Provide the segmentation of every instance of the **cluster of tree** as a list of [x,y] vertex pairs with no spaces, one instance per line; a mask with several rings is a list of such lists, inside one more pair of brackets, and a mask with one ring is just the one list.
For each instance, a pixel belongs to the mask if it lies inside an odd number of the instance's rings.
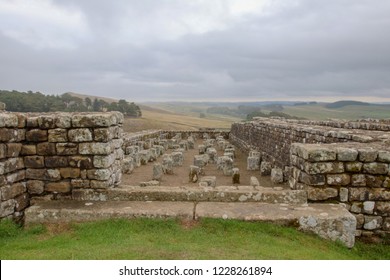
[[79,112],[92,112],[119,111],[127,116],[134,117],[141,117],[142,115],[141,109],[134,102],[130,103],[123,99],[116,102],[109,103],[101,99],[96,98],[92,101],[88,96],[84,99],[68,93],[63,94],[59,96],[55,95],[45,95],[39,92],[34,93],[30,91],[26,92],[8,91],[0,90],[0,102],[6,103],[6,108],[8,111],[19,112],[49,112],[56,111]]

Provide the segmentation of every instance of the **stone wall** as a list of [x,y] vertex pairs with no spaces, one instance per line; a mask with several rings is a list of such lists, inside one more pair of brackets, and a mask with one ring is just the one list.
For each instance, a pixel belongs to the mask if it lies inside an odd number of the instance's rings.
[[373,234],[382,235],[390,235],[390,147],[379,143],[374,143],[370,145],[358,143],[344,143],[342,144],[292,144],[291,151],[292,175],[289,181],[291,188],[307,190],[308,200],[313,202],[336,201],[346,204],[349,210],[357,218],[357,235],[369,236]]
[[78,188],[108,188],[119,184],[121,177],[121,161],[123,157],[122,142],[122,132],[123,114],[115,112],[109,113],[87,113],[28,114],[14,113],[0,113],[0,218],[9,217],[20,218],[33,197],[43,197],[47,199],[70,198],[72,190]]
[[230,134],[230,141],[242,150],[248,152],[251,150],[256,150],[261,152],[263,160],[270,162],[275,166],[282,168],[286,166],[290,166],[290,148],[292,143],[308,143],[312,144],[327,143],[350,142],[370,143],[385,140],[390,142],[390,125],[388,121],[380,121],[376,120],[370,121],[366,120],[351,122],[353,121],[314,121],[288,120],[280,118],[255,118],[253,122],[233,123]]
[[307,190],[309,202],[337,202],[345,204],[349,210],[357,219],[357,234],[366,236],[390,234],[390,120],[334,121],[306,121],[288,120],[277,118],[258,118],[251,122],[233,124],[230,136],[231,142],[241,149],[248,152],[254,150],[261,152],[261,161],[269,162],[274,166],[284,168],[291,188]]

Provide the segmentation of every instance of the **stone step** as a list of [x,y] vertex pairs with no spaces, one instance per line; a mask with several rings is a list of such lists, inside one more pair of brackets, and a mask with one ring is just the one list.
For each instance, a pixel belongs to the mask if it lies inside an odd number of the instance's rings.
[[113,200],[118,201],[196,201],[233,202],[254,202],[277,203],[302,204],[307,202],[307,192],[302,190],[296,190],[284,189],[280,187],[272,188],[245,186],[219,186],[214,188],[210,187],[193,187],[189,186],[181,187],[156,186],[152,187],[124,186],[102,190],[82,189],[75,189],[72,194],[72,199],[77,200],[109,201]]
[[223,202],[179,202],[157,201],[79,201],[69,200],[67,201],[39,201],[25,211],[25,221],[26,225],[41,223],[78,222],[93,221],[111,218],[135,218],[140,217],[157,218],[178,217],[190,219],[199,219],[204,217],[230,219],[236,219],[248,221],[264,221],[296,227],[300,230],[313,233],[327,239],[340,241],[348,247],[353,247],[354,243],[356,224],[356,218],[341,205],[333,204],[305,204],[301,205],[273,204],[254,202],[239,203]]

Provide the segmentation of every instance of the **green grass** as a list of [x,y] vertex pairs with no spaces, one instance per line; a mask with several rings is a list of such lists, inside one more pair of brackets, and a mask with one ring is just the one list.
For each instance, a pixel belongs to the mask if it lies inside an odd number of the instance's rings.
[[20,228],[8,221],[0,221],[0,259],[7,259],[148,259],[275,259],[390,259],[390,251],[388,246],[384,245],[365,244],[358,241],[354,249],[348,249],[340,244],[324,240],[312,235],[305,234],[291,228],[282,227],[265,223],[252,223],[240,221],[209,219],[203,219],[196,223],[170,219],[166,220],[158,219],[135,219],[133,220],[111,220],[69,225],[65,224],[45,226],[36,226],[24,229]]

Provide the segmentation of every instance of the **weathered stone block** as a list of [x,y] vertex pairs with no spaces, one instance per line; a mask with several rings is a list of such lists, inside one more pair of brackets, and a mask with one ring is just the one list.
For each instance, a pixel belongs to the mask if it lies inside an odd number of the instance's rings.
[[181,152],[174,152],[171,154],[173,161],[173,166],[181,166],[183,165],[184,157],[183,153]]
[[185,150],[186,152],[188,149],[188,142],[187,140],[183,140],[179,142],[179,144],[180,148]]
[[355,218],[356,218],[357,224],[356,228],[359,229],[363,228],[364,222],[364,215],[362,214],[354,214]]
[[352,162],[357,160],[358,155],[358,151],[354,149],[348,148],[337,148],[337,160],[342,161]]
[[271,174],[271,181],[275,184],[279,184],[283,183],[284,179],[283,172],[283,170],[277,167],[273,168],[272,167]]
[[252,171],[261,169],[260,168],[260,157],[257,157],[251,156],[247,158],[247,170]]
[[151,148],[148,150],[150,155],[149,160],[151,162],[152,162],[156,161],[158,157],[157,150],[155,148]]
[[162,165],[164,174],[168,174],[172,175],[174,173],[173,170],[173,160],[171,156],[172,155],[164,155],[162,162]]
[[351,177],[351,182],[352,186],[355,186],[362,187],[366,186],[366,176],[363,174],[353,174]]
[[[13,114],[5,113],[0,113],[0,127],[18,127],[18,118],[16,114],[12,113]],[[0,109],[0,111],[4,110],[5,109]]]
[[62,181],[58,182],[54,182],[46,183],[45,190],[48,192],[67,193],[71,191],[71,185],[69,181]]
[[379,152],[371,148],[366,148],[364,149],[359,149],[359,161],[366,162],[373,162],[377,159],[378,153]]
[[127,174],[131,174],[133,172],[134,168],[134,162],[133,158],[128,156],[123,159],[121,167],[122,169],[122,173]]
[[0,143],[0,159],[6,158],[7,156],[7,148],[6,144],[4,144]]
[[201,168],[198,166],[192,165],[190,166],[189,177],[189,182],[196,183],[198,180],[201,172]]
[[336,173],[343,173],[344,171],[344,166],[342,162],[316,162],[312,163],[308,162],[304,162],[304,169],[306,173],[311,174],[315,174]]
[[10,158],[4,161],[5,162],[0,162],[0,175],[1,175],[13,172],[17,170],[23,169],[25,167],[24,164],[23,158],[19,157],[17,158]]
[[55,169],[35,169],[27,168],[26,171],[26,178],[29,179],[37,180],[52,181],[57,181],[61,179],[61,176],[59,170]]
[[345,163],[345,170],[348,172],[360,172],[362,169],[363,163],[359,162],[349,162]]
[[382,187],[386,188],[390,188],[390,177],[386,177],[382,185]]
[[111,113],[93,113],[95,114],[88,113],[90,114],[86,114],[74,115],[72,117],[72,126],[76,128],[77,127],[109,127],[118,123],[118,121],[115,115]]
[[157,181],[161,180],[161,179],[163,175],[163,168],[161,164],[159,163],[155,163],[153,166],[153,174],[152,179],[155,180],[159,180]]
[[26,132],[26,140],[32,142],[43,142],[48,140],[48,131],[46,130],[37,129],[33,129]]
[[318,186],[325,185],[325,176],[320,174],[314,175],[310,175],[304,172],[300,172],[299,175],[298,182],[303,183],[307,185],[311,185]]
[[24,140],[25,140],[25,135],[26,133],[24,129],[14,129],[0,128],[0,142],[20,142]]
[[72,179],[71,182],[71,187],[74,188],[90,188],[90,180],[80,179]]
[[[334,241],[338,240],[342,242],[346,247],[351,248],[354,246],[355,239],[356,223],[356,218],[352,214],[346,213],[333,219],[314,217],[310,215],[308,216],[299,218],[299,228],[300,230],[313,232],[324,238],[329,239]],[[343,213],[340,209],[340,214]]]
[[156,151],[156,153],[158,157],[163,155],[165,152],[165,148],[163,146],[159,145],[153,145],[153,147]]
[[80,169],[78,168],[72,168],[66,167],[68,168],[60,168],[60,173],[62,178],[66,179],[71,178],[79,178],[80,176]]
[[66,113],[57,113],[54,120],[55,124],[56,127],[61,128],[70,128],[71,126],[71,115],[70,115]]
[[390,201],[390,190],[379,188],[372,188],[374,189],[370,189],[368,193],[368,199],[365,200],[380,201]]
[[39,180],[28,180],[26,183],[27,189],[30,194],[42,194],[44,192],[44,188],[45,184],[43,181]]
[[106,143],[99,142],[95,142],[93,143],[80,143],[79,146],[79,153],[82,155],[108,155],[112,153],[113,151],[112,147]]
[[61,142],[67,142],[68,140],[67,131],[66,129],[58,128],[56,129],[52,129],[48,130],[48,141],[51,142],[56,142],[54,143]]
[[260,164],[260,175],[263,176],[267,176],[271,174],[272,166],[272,164],[271,163],[266,161],[262,161]]
[[371,230],[380,229],[382,225],[383,220],[382,217],[378,216],[365,216],[365,222],[363,228],[367,230]]
[[89,170],[87,171],[87,175],[88,179],[95,180],[103,181],[107,180],[111,177],[112,171],[109,169],[95,169],[93,170]]
[[78,129],[70,129],[68,132],[68,137],[70,142],[87,142],[92,141],[93,138],[91,130],[87,128],[82,128]]
[[16,202],[15,206],[15,210],[16,212],[20,212],[22,211],[30,205],[30,198],[28,193],[24,193],[15,198],[15,202]]
[[21,143],[8,143],[7,145],[6,143],[7,149],[7,157],[18,157],[21,151],[22,145]]
[[15,210],[16,203],[14,199],[10,199],[12,200],[2,201],[0,201],[0,218],[6,217],[13,214]]
[[382,225],[383,230],[388,231],[390,231],[390,217],[386,217],[388,218],[384,218],[383,227]]
[[55,117],[51,115],[45,115],[41,116],[38,116],[38,126],[41,128],[46,129],[55,128]]
[[195,141],[193,137],[188,137],[187,141],[188,143],[188,149],[194,149],[195,147]]
[[251,176],[250,181],[250,185],[254,187],[260,186],[259,180],[255,177],[253,176]]
[[206,146],[204,145],[200,145],[199,144],[198,149],[200,155],[205,154],[206,150]]
[[295,144],[294,148],[297,154],[302,158],[312,162],[325,161],[335,161],[337,157],[336,155],[336,151],[330,148],[319,145],[313,144]]
[[126,155],[132,155],[138,153],[140,149],[139,148],[138,146],[134,145],[126,147],[125,152]]
[[240,175],[239,168],[233,168],[232,171],[233,175],[232,173],[232,183],[235,184],[240,184]]
[[[12,184],[23,180],[25,179],[25,170],[23,169],[12,173],[8,173],[6,176],[6,180],[8,184]],[[0,185],[1,187],[1,183]]]
[[19,182],[14,184],[5,186],[0,188],[1,192],[1,200],[5,201],[6,200],[12,199],[21,194],[25,192],[26,192],[26,186],[25,182]]
[[141,166],[142,165],[146,165],[150,160],[150,154],[149,150],[143,150],[138,153],[138,154],[140,157]]
[[68,157],[68,162],[70,167],[76,167],[82,169],[91,169],[94,167],[92,158],[87,156],[72,156]]
[[350,201],[364,201],[369,199],[369,190],[368,188],[364,188],[358,187],[360,188],[350,188],[349,191]]
[[227,144],[225,140],[221,140],[217,141],[217,146],[220,151],[224,151],[226,147]]
[[44,160],[44,156],[25,156],[24,159],[24,164],[26,168],[43,168],[45,165]]
[[381,187],[382,186],[385,179],[385,176],[378,176],[370,175],[366,175],[366,183],[368,187],[377,188]]
[[40,155],[49,156],[56,155],[56,144],[54,143],[45,142],[43,143],[38,143],[37,146],[37,154]]
[[211,147],[209,147],[208,149],[207,147],[206,153],[208,156],[209,157],[208,162],[211,163],[216,163],[218,155],[217,157],[217,150],[215,148]]
[[308,195],[308,199],[311,200],[315,201],[326,200],[331,198],[335,198],[338,196],[338,192],[337,189],[333,188],[327,188],[319,187],[321,188],[308,187],[307,191]]
[[345,188],[341,187],[339,191],[339,197],[341,202],[348,202],[348,197],[349,193],[348,188]]
[[390,216],[390,201],[375,201],[376,209],[379,215],[383,215]]
[[387,174],[389,170],[388,165],[389,164],[384,163],[373,162],[369,163],[365,163],[363,166],[363,172],[371,174]]
[[23,145],[20,153],[22,155],[35,155],[37,152],[36,145]]
[[91,180],[90,183],[90,187],[94,189],[106,189],[111,187],[114,186],[114,182],[112,181],[103,181],[95,180]]
[[390,163],[390,151],[379,151],[378,154],[378,160],[379,162]]
[[48,156],[46,157],[45,158],[45,166],[49,168],[63,167],[67,167],[68,165],[68,157],[62,156]]
[[78,154],[78,144],[74,143],[57,143],[56,145],[57,155],[74,155]]
[[148,187],[159,186],[160,184],[160,182],[156,180],[151,180],[153,181],[142,182],[140,183],[140,187]]
[[375,202],[373,201],[364,201],[363,204],[363,213],[369,214],[373,214],[375,206]]
[[199,184],[199,186],[201,186],[214,187],[212,188],[216,187],[216,176],[203,176],[205,177],[201,177]]
[[94,141],[101,142],[108,142],[114,139],[114,133],[115,135],[114,128],[109,127],[111,128],[102,128],[94,129]]
[[340,185],[344,186],[349,184],[351,182],[351,178],[349,174],[328,174],[327,177],[327,184],[332,185]]
[[113,163],[114,163],[116,158],[115,154],[109,154],[111,155],[99,156],[94,156],[93,159],[93,166],[96,168],[107,168],[111,167]]
[[362,202],[353,202],[351,206],[350,212],[351,211],[353,213],[361,213],[362,211],[362,204],[363,206]]

